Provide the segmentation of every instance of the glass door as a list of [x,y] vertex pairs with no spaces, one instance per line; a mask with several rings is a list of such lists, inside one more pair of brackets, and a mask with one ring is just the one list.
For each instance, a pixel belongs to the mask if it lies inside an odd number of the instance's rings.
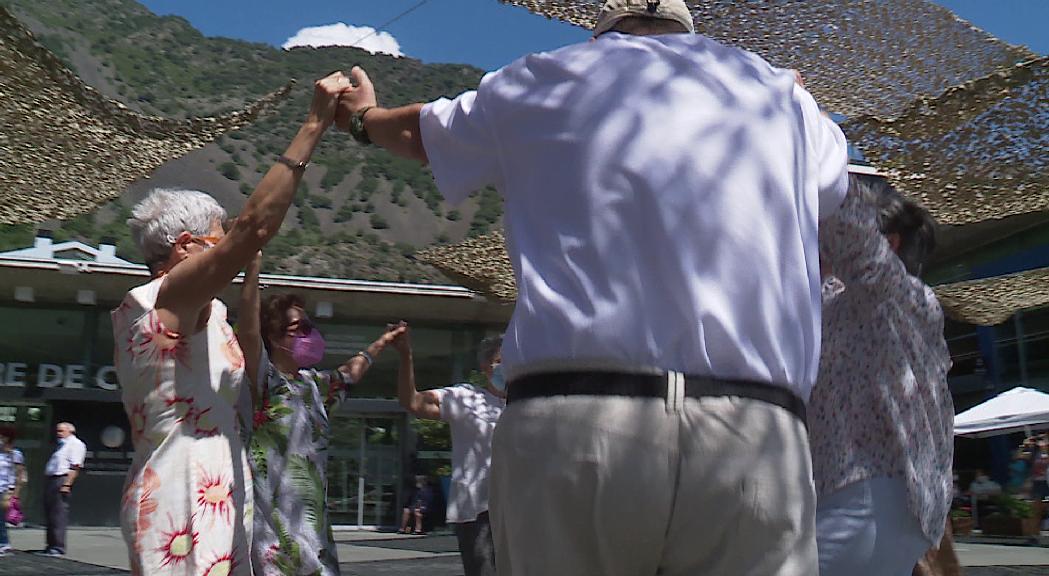
[[397,516],[398,494],[401,483],[400,456],[400,441],[399,418],[367,418],[365,422],[364,476],[363,487],[364,495],[362,515],[363,524],[374,526],[395,526],[398,521]]
[[335,416],[332,420],[332,437],[329,449],[327,505],[333,524],[348,525],[359,525],[358,512],[360,502],[358,484],[361,466],[361,420],[354,418]]
[[402,478],[401,443],[404,416],[387,416],[365,417],[361,415],[336,416],[332,420],[332,440],[329,454],[328,489],[328,507],[334,524],[349,525],[360,527],[388,527],[397,525]]

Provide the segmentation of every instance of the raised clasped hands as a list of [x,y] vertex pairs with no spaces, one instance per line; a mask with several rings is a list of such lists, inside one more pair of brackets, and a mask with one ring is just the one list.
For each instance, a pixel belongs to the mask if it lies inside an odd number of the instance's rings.
[[346,88],[350,87],[350,79],[340,71],[336,71],[316,81],[314,85],[314,93],[308,117],[308,122],[315,123],[322,129],[327,129],[335,120],[340,96]]
[[354,66],[350,72],[350,85],[344,88],[339,97],[337,110],[335,114],[335,124],[340,130],[349,131],[351,117],[364,108],[377,106],[377,101],[373,84],[364,70],[358,66]]
[[391,324],[387,326],[387,334],[391,334],[393,337],[390,344],[398,353],[403,355],[411,351],[410,332],[407,322],[402,321],[396,324]]

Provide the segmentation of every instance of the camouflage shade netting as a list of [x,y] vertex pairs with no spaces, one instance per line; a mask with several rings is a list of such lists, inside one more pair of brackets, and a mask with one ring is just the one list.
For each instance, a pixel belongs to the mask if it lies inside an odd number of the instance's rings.
[[[801,69],[808,88],[824,107],[852,119],[842,124],[852,143],[904,193],[919,200],[944,224],[963,224],[1049,208],[1049,192],[1046,188],[1046,144],[1049,139],[1049,87],[1045,60],[1024,47],[1011,46],[964,21],[942,7],[925,0],[770,0],[766,1],[688,0],[698,31],[719,40],[758,53],[777,66]],[[506,0],[531,11],[588,28],[593,25],[601,0]]]
[[502,301],[509,302],[516,300],[517,292],[513,269],[506,249],[504,236],[502,230],[489,233],[468,239],[459,244],[434,246],[416,253],[415,258],[436,268],[451,279],[470,289],[493,296]]
[[[960,19],[944,8],[924,0],[771,0],[765,1],[689,0],[698,32],[762,55],[774,65],[802,70],[808,88],[826,108],[851,118],[842,125],[851,139],[900,191],[921,201],[941,223],[959,225],[1049,209],[1045,151],[1049,148],[1049,96],[1045,59],[1022,47],[1011,46]],[[946,310],[956,319],[979,324],[998,323],[1017,310],[1049,303],[1049,285],[1038,271],[938,288]],[[473,238],[468,245],[448,246],[428,250],[419,257],[471,287],[511,302],[517,295],[501,234]],[[590,29],[602,0],[501,0],[543,15]]]
[[175,120],[137,115],[118,102],[110,100],[82,82],[5,9],[0,6],[0,224],[30,223],[76,216],[120,195],[129,183],[147,175],[162,164],[209,143],[222,133],[241,128],[290,92],[290,85],[260,99],[244,110],[216,117]]
[[[775,66],[802,70],[808,88],[825,108],[849,117],[872,115],[888,118],[900,115],[916,98],[939,95],[949,88],[1036,57],[1032,51],[1006,43],[958,18],[951,11],[926,0],[685,0],[692,11],[697,32],[759,54]],[[505,3],[522,6],[535,13],[591,29],[603,1],[599,0],[500,0]]]
[[1049,305],[1049,267],[1004,276],[937,286],[934,289],[946,313],[953,319],[972,324],[989,326],[999,324],[1007,320],[1015,313],[1020,310],[1043,307]]
[[868,117],[847,122],[843,127],[851,140],[899,191],[920,201],[940,223],[954,225],[971,223],[1049,209],[1049,103],[1049,57],[1015,66],[951,89],[940,97],[919,99],[900,117],[890,120]]

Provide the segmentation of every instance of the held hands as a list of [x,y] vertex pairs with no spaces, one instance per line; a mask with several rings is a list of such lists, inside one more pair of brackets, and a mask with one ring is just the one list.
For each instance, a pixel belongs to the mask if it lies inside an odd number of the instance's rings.
[[351,88],[350,79],[341,72],[337,71],[315,82],[313,98],[308,116],[307,122],[315,124],[325,131],[335,120],[340,97],[344,90]]
[[371,106],[377,106],[377,101],[374,86],[364,70],[357,65],[350,70],[350,78],[352,85],[345,87],[338,100],[338,106],[334,117],[334,121],[338,129],[345,131],[349,130],[351,117],[363,108]]
[[396,324],[387,324],[385,332],[377,339],[375,343],[378,347],[380,351],[393,344],[397,338],[407,330],[407,324],[402,321]]
[[397,352],[403,356],[411,352],[410,331],[407,323],[402,321],[401,323],[388,325],[388,330],[387,334],[394,334],[390,344]]

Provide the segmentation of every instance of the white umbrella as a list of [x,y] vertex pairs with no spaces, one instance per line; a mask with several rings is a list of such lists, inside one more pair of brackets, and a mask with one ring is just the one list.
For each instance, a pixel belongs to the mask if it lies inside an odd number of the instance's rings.
[[1025,387],[1018,387],[1002,393],[989,400],[955,416],[954,431],[956,435],[974,437],[987,437],[1023,431],[1029,432],[1035,429],[1049,428],[1049,394]]

